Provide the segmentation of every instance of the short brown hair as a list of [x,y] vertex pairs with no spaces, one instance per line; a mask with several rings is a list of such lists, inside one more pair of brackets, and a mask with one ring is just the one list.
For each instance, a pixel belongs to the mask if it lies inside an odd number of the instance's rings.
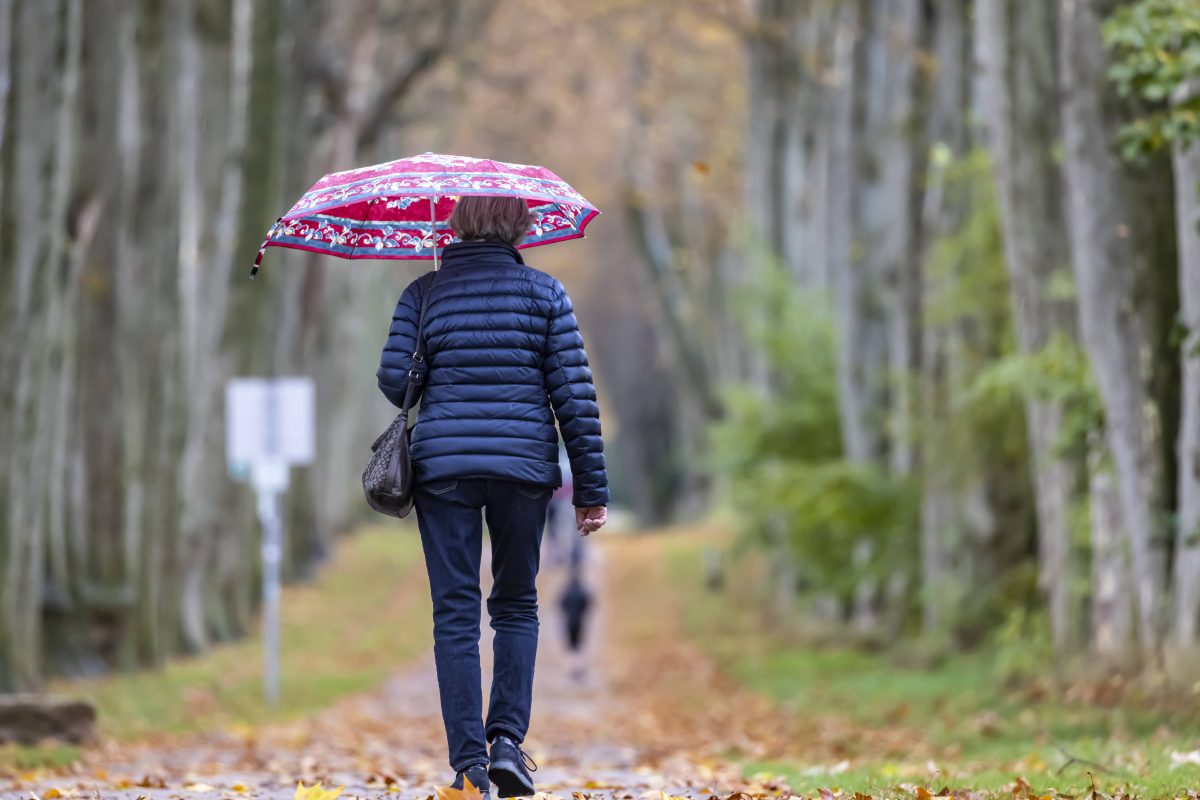
[[519,244],[526,234],[534,218],[525,201],[519,198],[504,196],[462,196],[457,203],[448,222],[461,241],[481,241],[504,242],[514,245]]

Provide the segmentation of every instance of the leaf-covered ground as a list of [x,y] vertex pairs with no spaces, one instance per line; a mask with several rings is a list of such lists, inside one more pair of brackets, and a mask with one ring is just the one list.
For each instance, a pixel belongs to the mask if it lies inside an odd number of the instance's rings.
[[[658,800],[663,796],[837,797],[898,797],[924,800],[939,793],[1014,798],[1120,796],[1183,797],[1190,783],[1200,786],[1199,723],[1187,708],[1130,707],[1095,697],[1049,698],[998,687],[988,663],[979,659],[919,668],[849,651],[801,646],[764,633],[751,607],[753,576],[736,572],[720,594],[702,589],[701,554],[714,532],[699,529],[652,537],[609,537],[593,549],[590,572],[603,586],[583,667],[565,651],[555,601],[563,570],[547,568],[534,724],[526,747],[541,766],[535,776],[542,792],[571,800]],[[294,798],[326,798],[309,787],[343,787],[341,798],[428,798],[449,780],[428,636],[428,591],[410,541],[398,550],[369,539],[351,545],[315,590],[292,593],[287,602],[305,612],[285,625],[285,668],[291,672],[294,703],[282,714],[264,709],[248,687],[257,671],[255,644],[238,645],[160,673],[84,686],[108,711],[107,738],[68,767],[5,768],[0,784],[3,797],[226,798]],[[138,680],[155,702],[148,709],[137,706]]]

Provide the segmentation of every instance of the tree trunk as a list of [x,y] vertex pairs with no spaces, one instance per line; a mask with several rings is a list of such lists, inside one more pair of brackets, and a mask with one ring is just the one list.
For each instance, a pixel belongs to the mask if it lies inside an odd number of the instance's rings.
[[870,47],[879,45],[878,23],[867,0],[857,0],[840,5],[833,64],[838,84],[833,94],[830,215],[830,271],[832,275],[837,327],[837,362],[840,418],[845,456],[852,461],[877,464],[885,454],[886,393],[885,384],[887,348],[884,318],[880,304],[882,289],[875,260],[860,253],[866,243],[859,238],[877,234],[878,201],[865,131],[866,127],[878,127],[882,72]]
[[144,572],[141,568],[143,553],[162,532],[146,529],[147,484],[147,435],[150,393],[145,385],[154,351],[146,346],[143,328],[147,314],[147,290],[141,249],[138,245],[136,211],[142,152],[142,90],[138,60],[143,54],[137,44],[138,13],[123,8],[117,15],[114,51],[119,54],[116,73],[115,134],[116,171],[115,206],[110,212],[115,234],[115,336],[118,354],[116,391],[122,421],[119,472],[123,495],[121,510],[121,582],[132,588],[137,599],[124,619],[118,665],[131,669],[141,660],[156,661],[137,622],[147,606],[156,607],[157,598],[146,591]]
[[[1194,647],[1200,634],[1200,483],[1200,143],[1176,143],[1173,154],[1176,188],[1176,212],[1179,259],[1178,281],[1181,307],[1180,316],[1185,334],[1181,347],[1182,384],[1181,423],[1178,444],[1178,538],[1174,580],[1176,599],[1174,614],[1174,633],[1177,644],[1186,647]],[[1193,92],[1200,91],[1200,87],[1188,87]]]
[[1107,450],[1102,442],[1095,442],[1091,448],[1089,486],[1089,499],[1091,562],[1091,650],[1105,665],[1119,667],[1127,664],[1132,632],[1131,597],[1132,586],[1127,538],[1114,476],[1103,462]]
[[[75,606],[71,584],[67,510],[67,467],[69,443],[78,439],[74,415],[78,334],[77,303],[83,259],[98,221],[99,200],[94,196],[81,204],[73,220],[69,218],[69,204],[78,151],[77,124],[83,45],[83,0],[66,0],[63,62],[61,70],[61,93],[55,129],[55,156],[50,188],[49,237],[42,275],[43,294],[48,306],[43,315],[45,330],[38,335],[46,352],[39,391],[39,425],[32,440],[38,448],[47,451],[47,457],[34,460],[36,510],[33,525],[41,534],[44,541],[45,574],[36,577],[45,581],[45,593],[67,600],[68,614]],[[74,228],[74,244],[68,242],[69,228]]]
[[889,295],[887,314],[888,365],[891,378],[891,414],[895,431],[889,450],[889,465],[894,474],[908,476],[917,467],[917,400],[913,382],[920,368],[921,342],[921,210],[928,143],[918,121],[921,117],[925,99],[925,85],[917,66],[918,56],[928,44],[923,5],[917,0],[886,0],[877,14],[886,11],[884,32],[889,61],[886,93],[890,102],[882,152],[883,178],[888,207],[881,247],[882,272]]
[[793,221],[785,215],[787,209],[784,166],[791,122],[790,110],[794,107],[798,89],[789,36],[801,6],[786,0],[758,0],[753,33],[748,37],[749,89],[749,123],[745,175],[746,206],[750,227],[756,239],[765,243],[768,252],[774,257],[783,256],[786,231]]
[[[5,178],[4,168],[6,161],[4,157],[8,126],[8,117],[7,113],[12,80],[12,50],[13,0],[0,0],[0,219],[3,219],[3,209]],[[0,229],[0,254],[3,254],[6,243],[4,231]],[[3,270],[0,270],[0,280],[4,279]]]
[[[209,353],[220,353],[229,302],[229,290],[242,214],[251,81],[254,49],[252,38],[254,22],[252,0],[234,0],[232,10],[228,88],[227,136],[221,157],[224,167],[221,177],[219,198],[212,229],[212,256],[206,268],[211,287],[205,307],[207,323],[203,347]],[[216,527],[212,577],[208,583],[209,605],[218,639],[229,639],[241,634],[234,611],[237,599],[234,583],[243,573],[241,566],[246,560],[244,541],[247,537],[247,527],[226,516]],[[214,493],[228,492],[228,486],[217,478],[221,472],[223,433],[222,407],[218,401],[228,374],[228,361],[223,359],[213,364],[207,384],[207,435],[205,444]]]
[[[1074,313],[1070,300],[1054,298],[1053,283],[1058,271],[1069,264],[1060,173],[1053,152],[1059,140],[1055,10],[1049,3],[1022,4],[1001,0],[978,0],[976,7],[976,50],[983,69],[984,103],[1002,222],[1011,301],[1020,351],[1035,356],[1057,338],[1074,343],[1076,337]],[[1061,452],[1064,428],[1062,403],[1028,392],[1025,403],[1038,526],[1040,586],[1048,599],[1052,634],[1056,649],[1060,654],[1076,646],[1082,612],[1081,596],[1078,591],[1079,555],[1071,544],[1070,511],[1073,500],[1079,494],[1082,465],[1076,457]]]
[[[36,686],[40,678],[43,531],[34,526],[40,505],[35,478],[31,471],[37,427],[36,387],[45,365],[45,343],[37,338],[46,331],[44,318],[32,324],[36,309],[37,268],[45,254],[45,219],[50,211],[44,177],[52,168],[53,137],[45,134],[55,126],[55,105],[46,101],[42,86],[60,68],[56,56],[61,28],[58,3],[23,3],[16,8],[13,69],[15,76],[14,128],[12,140],[14,169],[5,196],[22,199],[13,208],[14,229],[31,233],[17,237],[3,260],[5,329],[0,347],[2,371],[8,377],[0,395],[6,400],[0,422],[4,427],[4,457],[8,462],[0,477],[4,484],[2,555],[4,573],[0,588],[0,638],[6,642],[0,674],[0,685],[16,689]],[[27,338],[35,343],[26,349]]]
[[[944,634],[965,588],[962,555],[967,531],[959,510],[963,499],[956,495],[956,483],[961,482],[960,465],[948,463],[941,454],[947,449],[945,428],[950,414],[950,392],[953,385],[955,340],[958,335],[954,324],[925,325],[922,331],[921,360],[923,427],[921,468],[923,481],[921,527],[922,621],[926,634]],[[932,145],[954,157],[964,157],[970,144],[965,119],[970,103],[967,57],[969,50],[968,7],[958,2],[937,5],[932,34],[933,52],[937,68],[931,87],[927,138]],[[938,239],[958,231],[966,210],[966,200],[947,186],[945,158],[934,158],[928,166],[922,209],[922,261],[927,262]],[[941,291],[938,282],[926,277],[922,280],[923,312],[928,315],[929,298]]]
[[1154,317],[1155,250],[1145,245],[1144,195],[1113,148],[1123,116],[1107,80],[1108,58],[1100,33],[1100,23],[1117,4],[1108,0],[1059,0],[1059,11],[1064,155],[1073,266],[1076,279],[1083,341],[1099,387],[1125,527],[1129,538],[1140,647],[1146,657],[1155,657],[1160,639],[1166,572],[1166,539],[1161,520],[1165,506],[1165,472],[1161,410],[1154,392],[1156,335]]
[[176,301],[180,317],[180,374],[184,390],[177,413],[182,420],[183,446],[176,490],[181,501],[179,566],[181,570],[180,628],[185,648],[192,652],[203,650],[209,642],[205,616],[205,586],[209,566],[214,514],[205,467],[207,410],[204,396],[214,390],[204,382],[212,376],[208,369],[210,354],[202,348],[208,313],[221,313],[221,309],[203,309],[200,243],[204,226],[199,125],[201,88],[199,46],[193,26],[194,0],[174,0],[170,7],[172,48],[175,60],[175,95],[182,100],[174,104],[173,132],[177,145],[175,156],[178,195],[176,204],[178,239],[176,258],[178,276]]

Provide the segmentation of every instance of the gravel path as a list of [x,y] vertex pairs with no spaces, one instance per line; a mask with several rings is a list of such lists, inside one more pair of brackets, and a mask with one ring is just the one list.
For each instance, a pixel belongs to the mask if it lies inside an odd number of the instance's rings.
[[[202,737],[131,745],[101,744],[72,772],[0,784],[0,798],[102,797],[107,798],[292,798],[298,781],[345,787],[344,796],[366,798],[426,798],[452,778],[446,765],[432,653],[404,666],[374,692],[349,699],[307,720],[261,730],[212,731]],[[696,703],[707,703],[706,695],[724,690],[707,679],[716,673],[693,654],[682,657],[680,676],[670,675],[674,658],[630,656],[619,642],[623,617],[631,612],[619,602],[620,587],[603,578],[613,547],[589,549],[588,572],[602,588],[588,648],[581,660],[567,652],[556,600],[565,570],[548,562],[542,587],[542,629],[533,723],[526,748],[541,766],[534,776],[541,792],[571,798],[573,793],[618,798],[659,797],[659,791],[705,797],[719,782],[727,793],[737,785],[737,768],[712,757],[700,758],[680,744],[679,721],[670,703],[648,702],[667,681]],[[490,631],[486,626],[481,650],[485,655],[485,686],[489,675]],[[701,681],[688,690],[675,677]],[[642,609],[652,617],[661,610]]]

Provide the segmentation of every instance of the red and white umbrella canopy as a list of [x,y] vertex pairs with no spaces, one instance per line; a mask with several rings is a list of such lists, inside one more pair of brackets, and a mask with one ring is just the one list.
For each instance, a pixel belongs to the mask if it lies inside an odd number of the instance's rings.
[[490,195],[517,197],[526,201],[535,216],[521,248],[531,247],[582,237],[587,226],[599,211],[578,192],[548,168],[467,157],[429,153],[327,175],[314,184],[272,228],[262,246],[302,249],[346,258],[421,259],[434,258],[437,252],[455,239],[447,223],[459,196]]

